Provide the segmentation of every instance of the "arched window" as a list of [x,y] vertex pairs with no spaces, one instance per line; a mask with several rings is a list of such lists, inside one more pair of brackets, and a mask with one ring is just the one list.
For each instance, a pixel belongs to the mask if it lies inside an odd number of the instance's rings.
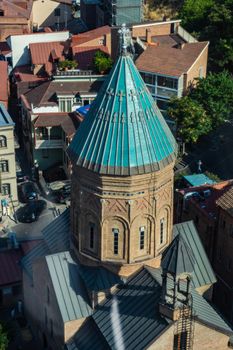
[[2,135],[0,135],[0,148],[7,147],[7,141],[6,136]]
[[115,228],[112,229],[113,234],[114,238],[113,236],[113,247],[114,255],[117,255],[118,254],[119,246],[119,229]]
[[143,225],[141,228],[140,226],[139,233],[139,240],[140,250],[143,250],[145,246],[145,228]]
[[94,227],[95,227],[94,223],[91,223],[90,221],[89,226],[89,245],[92,250],[94,247]]

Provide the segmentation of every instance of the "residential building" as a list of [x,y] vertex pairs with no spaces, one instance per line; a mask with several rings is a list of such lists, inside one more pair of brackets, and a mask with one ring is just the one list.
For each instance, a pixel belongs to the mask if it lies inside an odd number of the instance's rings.
[[[128,350],[158,349],[162,350],[183,348],[202,349],[227,350],[231,343],[232,330],[205,298],[211,300],[212,286],[216,279],[192,221],[186,222],[173,226],[173,172],[177,148],[175,140],[126,49],[122,44],[120,56],[100,91],[86,119],[81,124],[67,150],[72,163],[72,185],[71,206],[43,230],[43,242],[23,258],[24,311],[41,345],[53,349],[94,350],[124,348]],[[121,29],[122,42],[125,42],[125,28]]]
[[[14,210],[14,206],[18,204],[18,197],[16,179],[15,157],[14,128],[14,124],[11,118],[3,104],[0,104],[0,162],[1,184],[1,200],[5,200],[4,201],[10,209],[12,215]],[[1,210],[3,214],[3,205]]]
[[1,79],[0,90],[0,103],[2,103],[5,107],[7,110],[8,106],[9,88],[8,68],[8,64],[7,61],[0,61],[0,75]]
[[45,27],[52,27],[57,30],[67,29],[67,24],[72,18],[72,0],[34,0],[32,8],[33,24],[33,30]]
[[20,1],[14,0],[1,0],[0,7],[0,41],[4,41],[10,35],[17,34],[30,33],[32,29],[32,8],[33,0],[24,0]]
[[30,34],[18,35],[11,35],[7,38],[7,42],[12,52],[12,67],[14,68],[18,66],[29,65],[31,62],[31,58],[29,49],[29,45],[33,43],[40,43],[62,41],[60,42],[66,41],[69,37],[69,31],[54,32],[48,31],[50,32],[42,32]]
[[145,24],[137,25],[132,28],[132,34],[141,45],[144,50],[136,60],[136,65],[142,76],[148,88],[161,111],[165,113],[167,109],[170,98],[175,97],[182,97],[190,87],[195,86],[196,82],[196,78],[202,78],[206,76],[208,53],[208,42],[199,42],[195,39],[180,26],[180,21],[167,21],[151,24]]
[[143,20],[143,15],[142,0],[94,0],[80,0],[81,17],[89,29],[105,25],[115,26],[114,25],[120,26],[124,23],[128,25],[135,23],[139,23]]
[[90,71],[79,72],[71,71],[58,72],[54,79],[49,81],[24,82],[18,84],[18,93],[21,103],[21,114],[22,118],[19,122],[23,131],[22,140],[26,158],[32,167],[36,159],[39,165],[39,169],[44,170],[53,165],[59,163],[63,165],[66,173],[69,174],[69,164],[66,153],[66,149],[71,140],[73,135],[79,124],[80,120],[75,112],[80,106],[90,104],[94,99],[103,81],[104,77],[99,75],[94,76]]

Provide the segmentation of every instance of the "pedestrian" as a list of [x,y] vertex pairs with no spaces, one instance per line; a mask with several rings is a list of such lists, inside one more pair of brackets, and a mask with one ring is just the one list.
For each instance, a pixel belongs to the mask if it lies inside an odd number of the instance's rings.
[[198,163],[198,173],[201,173],[202,171],[202,161],[200,160],[199,159],[197,165]]

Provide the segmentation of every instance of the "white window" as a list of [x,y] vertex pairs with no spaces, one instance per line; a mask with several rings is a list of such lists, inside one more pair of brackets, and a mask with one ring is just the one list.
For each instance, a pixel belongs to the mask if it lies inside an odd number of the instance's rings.
[[1,160],[0,163],[0,172],[8,172],[9,170],[8,161],[6,160]]
[[7,141],[6,136],[2,135],[0,137],[0,148],[7,147]]

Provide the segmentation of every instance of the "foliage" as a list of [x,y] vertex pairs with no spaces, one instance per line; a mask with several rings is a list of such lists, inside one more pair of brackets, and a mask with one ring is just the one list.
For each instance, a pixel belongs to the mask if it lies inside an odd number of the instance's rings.
[[211,172],[207,171],[205,171],[205,175],[207,176],[212,180],[216,182],[220,182],[221,180],[218,175],[215,174]]
[[233,77],[227,72],[225,71],[221,73],[208,74],[206,78],[198,79],[196,88],[191,91],[190,96],[191,98],[201,104],[207,114],[211,120],[211,127],[212,129],[220,125],[221,123],[230,118],[231,114],[233,114]]
[[196,34],[199,40],[206,40],[210,41],[209,54],[209,70],[216,72],[226,69],[233,73],[233,0],[185,0],[184,4],[179,13],[179,15],[182,20],[182,25],[189,31]]
[[76,61],[71,60],[67,60],[67,59],[63,61],[60,61],[58,65],[58,66],[60,70],[70,69],[74,69],[77,68],[78,65]]
[[111,58],[106,54],[103,52],[99,50],[95,53],[94,57],[94,61],[93,59],[94,66],[97,72],[102,73],[107,73],[111,69],[113,62]]
[[180,99],[173,99],[170,104],[168,111],[169,116],[175,120],[177,124],[177,135],[185,142],[196,142],[201,135],[208,133],[211,129],[211,121],[209,117],[206,113],[203,107],[197,102],[188,96],[186,96]]
[[8,346],[9,341],[8,340],[7,334],[3,328],[1,324],[0,325],[0,350],[6,350]]

